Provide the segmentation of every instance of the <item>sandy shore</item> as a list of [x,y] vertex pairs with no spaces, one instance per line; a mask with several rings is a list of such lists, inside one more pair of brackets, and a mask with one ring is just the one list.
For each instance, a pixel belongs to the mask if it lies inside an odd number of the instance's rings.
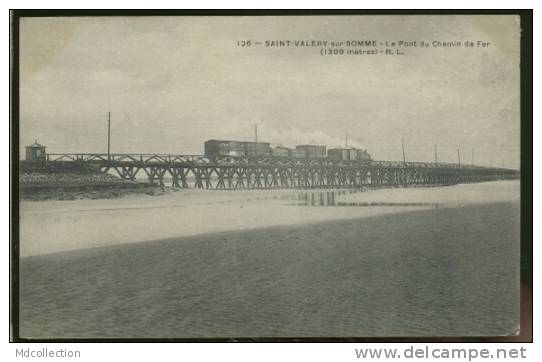
[[[20,322],[22,336],[33,338],[237,337],[310,336],[405,336],[510,335],[515,333],[519,319],[519,206],[516,201],[491,204],[418,211],[294,226],[275,226],[250,230],[221,232],[159,241],[127,244],[23,258],[21,264]],[[294,208],[303,214],[310,208]],[[154,220],[141,227],[154,226]],[[78,244],[74,233],[71,240]]]
[[[297,202],[287,197],[295,197],[301,191],[291,190],[259,191],[227,191],[183,190],[161,196],[133,195],[118,199],[99,200],[47,201],[38,202],[24,201],[20,203],[20,256],[25,257],[86,248],[203,234],[215,232],[322,222],[332,220],[356,219],[366,217],[425,209],[429,206],[375,207],[296,207]],[[501,182],[461,185],[439,188],[418,188],[380,190],[339,196],[336,201],[396,202],[438,203],[440,207],[455,207],[493,202],[519,202],[519,181],[503,181]]]

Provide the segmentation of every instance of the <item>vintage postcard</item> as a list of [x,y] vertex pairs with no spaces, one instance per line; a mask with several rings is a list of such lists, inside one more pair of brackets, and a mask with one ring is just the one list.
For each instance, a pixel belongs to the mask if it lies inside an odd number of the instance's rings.
[[17,258],[16,337],[25,340],[87,339],[179,339],[431,337],[507,337],[521,334],[520,311],[521,51],[522,17],[514,14],[444,14],[240,15],[22,16],[17,20],[16,54],[18,107],[13,120],[18,129],[18,238],[14,252]]

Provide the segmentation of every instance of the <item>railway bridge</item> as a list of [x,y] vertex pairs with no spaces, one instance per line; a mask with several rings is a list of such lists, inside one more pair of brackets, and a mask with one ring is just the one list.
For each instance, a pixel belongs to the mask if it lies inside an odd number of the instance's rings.
[[156,185],[186,188],[233,190],[244,189],[304,189],[386,187],[433,186],[519,178],[519,171],[510,169],[441,163],[375,161],[367,162],[334,162],[327,160],[263,158],[210,158],[199,155],[143,154],[64,153],[66,154],[47,154],[45,165],[62,170],[63,165],[76,163],[92,167],[102,172],[113,173],[125,180],[145,180]]

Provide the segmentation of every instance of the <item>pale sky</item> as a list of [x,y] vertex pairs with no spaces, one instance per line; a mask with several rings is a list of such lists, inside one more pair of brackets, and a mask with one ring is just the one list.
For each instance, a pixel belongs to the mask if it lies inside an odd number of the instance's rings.
[[[107,152],[107,111],[112,114],[112,152],[203,154],[203,142],[208,139],[253,140],[254,124],[258,124],[258,139],[287,146],[305,143],[326,144],[329,148],[344,146],[345,131],[349,133],[350,145],[366,148],[377,160],[402,160],[401,138],[405,139],[407,159],[414,161],[434,161],[433,145],[438,144],[439,161],[457,162],[457,148],[461,148],[462,163],[471,163],[471,150],[475,148],[475,163],[489,165],[491,156],[497,166],[519,167],[520,142],[519,93],[519,16],[450,16],[187,17],[130,17],[22,18],[20,32],[20,116],[21,150],[36,139],[47,146],[49,152]],[[472,49],[456,48],[404,49],[403,56],[320,56],[320,48],[238,48],[237,40],[257,40],[366,40],[389,41],[407,40],[448,41],[483,40],[491,43],[489,47]]]

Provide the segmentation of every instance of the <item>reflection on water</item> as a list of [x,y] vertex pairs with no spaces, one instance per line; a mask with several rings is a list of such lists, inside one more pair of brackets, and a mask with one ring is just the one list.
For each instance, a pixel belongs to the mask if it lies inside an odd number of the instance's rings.
[[282,198],[285,199],[294,200],[298,201],[297,205],[310,206],[336,206],[336,194],[347,191],[341,190],[340,191],[310,192],[302,192],[297,194],[291,195],[283,195]]
[[[281,199],[295,200],[297,201],[296,205],[303,206],[333,206],[364,207],[416,207],[414,206],[433,208],[439,208],[439,202],[416,202],[412,201],[408,202],[378,201],[348,201],[348,195],[354,194],[361,191],[352,189],[353,190],[336,190],[321,192],[316,191],[299,193],[296,195],[283,195]],[[342,197],[347,201],[336,201]]]
[[297,205],[308,206],[360,206],[364,207],[397,206],[417,206],[425,208],[454,207],[460,207],[465,205],[504,202],[519,202],[520,196],[519,181],[500,181],[474,184],[465,184],[441,187],[426,187],[374,189],[368,188],[361,190],[353,189],[331,190],[315,190],[301,191],[296,195],[285,196],[287,199],[294,200]]

